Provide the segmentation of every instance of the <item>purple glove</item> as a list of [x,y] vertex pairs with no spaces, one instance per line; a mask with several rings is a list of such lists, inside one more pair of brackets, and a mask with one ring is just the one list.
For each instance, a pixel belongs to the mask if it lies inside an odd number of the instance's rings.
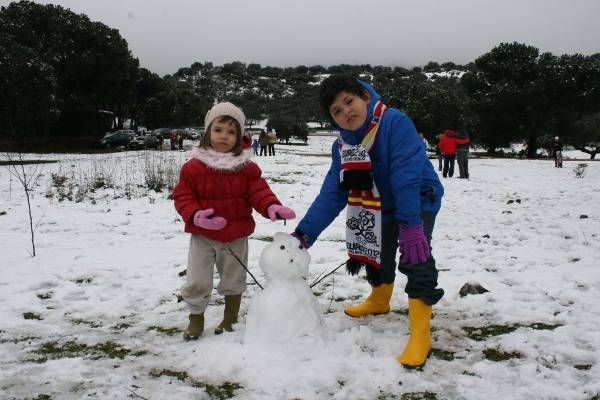
[[424,234],[422,223],[414,226],[408,226],[400,225],[399,232],[399,250],[401,254],[401,262],[413,264],[425,263],[431,256],[429,246]]
[[273,204],[268,207],[267,213],[272,222],[278,219],[285,219],[283,220],[293,219],[296,217],[295,212],[291,209],[287,207],[275,204]]
[[193,218],[193,222],[195,226],[210,230],[221,230],[226,226],[227,222],[226,218],[214,216],[214,209],[210,208],[205,210],[199,210],[195,213]]
[[299,240],[299,241],[301,245],[304,249],[307,249],[311,247],[311,243],[309,241],[308,237],[303,232],[296,230],[290,235],[292,236]]

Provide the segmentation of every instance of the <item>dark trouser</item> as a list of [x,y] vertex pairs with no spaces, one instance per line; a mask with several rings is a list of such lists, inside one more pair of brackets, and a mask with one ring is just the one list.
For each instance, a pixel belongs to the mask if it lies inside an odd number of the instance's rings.
[[266,145],[264,146],[260,146],[260,156],[266,156],[267,154],[267,147]]
[[555,167],[562,168],[563,159],[561,151],[556,151],[555,154]]
[[461,151],[460,149],[457,153],[457,161],[459,172],[459,177],[468,179],[469,177],[468,166],[468,158],[469,152],[467,151]]
[[[409,298],[414,298],[423,300],[427,304],[432,305],[438,302],[442,297],[444,293],[443,289],[436,289],[438,273],[436,266],[435,260],[432,256],[427,262],[420,264],[411,264],[399,263],[398,270],[407,277],[407,282],[405,290]],[[389,223],[382,226],[383,233],[381,271],[380,269],[382,283],[393,283],[395,279],[396,258],[398,243],[398,223]],[[423,211],[421,215],[425,235],[431,250],[431,239],[436,217],[436,213]]]
[[269,156],[275,156],[275,144],[268,144],[268,148]]
[[455,155],[455,154],[451,155],[444,155],[443,157],[444,161],[443,172],[443,177],[448,177],[446,176],[452,177],[454,173]]
[[441,171],[442,171],[443,167],[443,158],[442,154],[439,154],[437,155],[438,159],[438,170]]

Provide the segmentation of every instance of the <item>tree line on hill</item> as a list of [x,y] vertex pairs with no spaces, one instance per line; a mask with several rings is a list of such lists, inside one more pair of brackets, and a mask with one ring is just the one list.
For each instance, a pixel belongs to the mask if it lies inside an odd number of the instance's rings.
[[475,143],[484,147],[491,153],[516,142],[525,143],[528,157],[534,157],[538,149],[549,146],[554,136],[560,136],[563,143],[588,153],[593,158],[600,149],[600,54],[586,56],[578,54],[557,56],[522,43],[502,43],[467,65],[430,62],[426,66],[411,68],[363,65],[301,66],[282,68],[236,61],[220,65],[198,62],[162,77],[140,66],[117,30],[61,7],[20,0],[0,9],[0,145],[5,148],[21,144],[43,144],[49,149],[57,150],[57,144],[85,147],[107,130],[122,128],[127,121],[131,127],[144,126],[150,129],[164,127],[200,126],[207,110],[216,101],[230,101],[242,107],[251,126],[264,118],[284,139],[293,136],[305,138],[307,133],[306,122],[318,122],[326,128],[328,120],[319,108],[317,96],[319,83],[328,73],[349,73],[371,82],[389,105],[406,112],[429,141],[435,141],[436,135],[448,128],[468,130]]

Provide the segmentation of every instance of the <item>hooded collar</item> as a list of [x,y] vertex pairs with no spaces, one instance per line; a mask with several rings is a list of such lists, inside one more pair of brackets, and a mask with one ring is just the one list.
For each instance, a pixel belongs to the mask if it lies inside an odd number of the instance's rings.
[[204,163],[210,168],[214,170],[227,171],[235,171],[239,170],[250,160],[252,153],[251,148],[246,148],[237,156],[230,152],[226,153],[220,153],[211,148],[204,148],[199,146],[190,152],[190,156]]
[[371,85],[361,80],[357,80],[367,91],[370,97],[369,101],[367,105],[367,116],[365,121],[361,127],[355,131],[351,131],[340,129],[340,134],[343,140],[347,143],[353,145],[360,143],[365,135],[371,119],[372,121],[375,104],[382,98],[375,90]]

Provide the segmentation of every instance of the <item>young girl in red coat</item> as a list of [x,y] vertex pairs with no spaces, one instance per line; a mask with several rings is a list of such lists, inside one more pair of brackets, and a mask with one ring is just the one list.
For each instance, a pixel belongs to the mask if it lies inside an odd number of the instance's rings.
[[213,287],[213,274],[215,265],[221,278],[216,290],[225,297],[224,318],[215,330],[216,334],[233,330],[232,326],[237,320],[242,294],[246,287],[246,272],[236,257],[247,265],[248,255],[248,237],[256,229],[252,213],[253,208],[270,220],[295,218],[295,211],[282,205],[261,176],[261,171],[257,164],[250,160],[252,150],[246,136],[242,134],[245,121],[244,113],[233,104],[225,102],[213,106],[205,116],[206,133],[202,142],[191,154],[192,158],[182,166],[179,182],[174,188],[173,195],[176,210],[182,217],[185,224],[185,231],[191,234],[186,282],[181,289],[181,293],[190,310],[189,324],[183,336],[187,340],[197,339],[204,330],[204,312],[208,304]]

